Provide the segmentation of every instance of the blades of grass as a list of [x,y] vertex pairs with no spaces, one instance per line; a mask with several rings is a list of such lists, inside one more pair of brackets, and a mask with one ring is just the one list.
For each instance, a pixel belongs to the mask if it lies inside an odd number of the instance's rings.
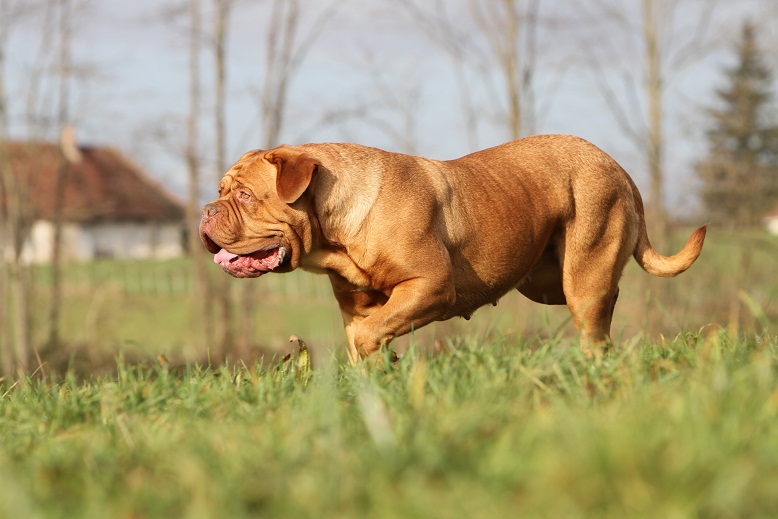
[[764,334],[770,327],[769,320],[761,305],[748,293],[744,290],[738,290],[738,298],[749,310],[752,315],[759,323]]

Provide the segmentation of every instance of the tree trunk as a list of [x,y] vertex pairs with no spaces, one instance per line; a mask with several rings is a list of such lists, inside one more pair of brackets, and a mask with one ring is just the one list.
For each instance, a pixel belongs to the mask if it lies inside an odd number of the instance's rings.
[[[220,181],[227,169],[226,136],[226,43],[230,4],[230,0],[214,0],[215,14],[214,26],[215,82],[215,109],[214,116],[216,148],[216,183]],[[219,276],[215,289],[219,315],[217,332],[219,337],[215,344],[218,349],[217,356],[225,354],[234,342],[232,315],[231,283],[227,276]]]
[[[479,31],[488,41],[489,51],[494,57],[496,66],[501,76],[502,86],[496,90],[497,96],[504,99],[507,105],[503,110],[507,111],[505,118],[507,132],[510,138],[517,139],[535,131],[535,105],[534,90],[535,60],[537,52],[538,15],[539,5],[538,0],[503,0],[499,3],[471,0],[471,9],[474,14]],[[483,59],[476,55],[476,63]],[[490,71],[485,71],[486,78],[490,75]]]
[[[23,263],[22,249],[26,233],[29,229],[29,221],[26,210],[29,205],[24,202],[28,198],[24,183],[17,182],[12,170],[12,164],[7,143],[7,119],[2,116],[3,120],[0,124],[0,196],[6,198],[6,214],[0,224],[0,244],[4,244],[0,260],[0,299],[0,316],[8,326],[3,326],[0,342],[2,349],[2,371],[5,376],[12,377],[28,371],[31,355],[30,291],[31,285],[27,269]],[[0,102],[0,113],[4,112],[4,103]]]
[[211,293],[205,262],[205,251],[199,239],[198,229],[200,214],[200,159],[198,153],[198,132],[200,120],[201,90],[201,74],[200,70],[202,26],[201,0],[190,0],[190,42],[189,67],[190,77],[189,110],[187,125],[186,160],[188,175],[188,200],[186,208],[187,241],[189,256],[192,267],[194,289],[192,294],[194,298],[192,307],[200,309],[201,318],[197,319],[201,327],[202,342],[199,346],[204,347],[214,344],[214,316]]
[[[646,56],[646,71],[645,82],[648,113],[646,115],[647,122],[646,151],[650,182],[649,193],[649,209],[647,217],[650,238],[654,247],[661,252],[666,252],[668,241],[666,215],[664,201],[663,154],[664,154],[662,61],[658,32],[660,28],[664,0],[643,0],[643,34]],[[646,289],[649,295],[646,319],[650,330],[660,330],[662,325],[662,316],[659,310],[668,296],[667,290],[660,289],[660,279],[649,275],[645,280],[647,284]]]
[[0,168],[1,180],[0,197],[5,197],[7,213],[3,215],[8,223],[0,234],[0,241],[7,249],[2,252],[0,273],[2,288],[0,296],[3,300],[0,304],[4,326],[0,343],[3,349],[2,360],[2,371],[4,376],[13,377],[28,371],[31,355],[30,295],[31,289],[30,279],[22,257],[22,249],[26,232],[29,228],[25,202],[27,192],[22,183],[17,182],[11,168],[10,152],[6,145],[8,132],[0,130]]
[[68,127],[69,121],[70,51],[71,29],[71,5],[70,0],[59,0],[60,13],[59,26],[60,43],[59,48],[59,92],[57,121],[61,135],[60,158],[56,179],[53,223],[54,227],[51,263],[52,275],[51,298],[50,305],[48,347],[57,348],[60,344],[60,317],[62,289],[61,285],[62,267],[62,237],[64,194],[68,171],[70,166],[70,159],[77,160],[78,152],[71,152],[75,147],[72,129]]
[[651,212],[648,221],[651,228],[651,237],[654,247],[663,252],[667,245],[667,219],[664,201],[664,179],[663,164],[664,154],[662,60],[661,51],[658,39],[658,34],[661,17],[662,0],[643,0],[644,34],[647,66],[646,75],[646,89],[648,108],[647,160],[650,178],[650,188],[649,195]]
[[29,220],[26,216],[30,204],[25,203],[27,190],[25,182],[18,182],[12,170],[10,140],[10,121],[7,106],[5,66],[5,59],[11,18],[9,2],[1,2],[0,7],[0,200],[5,200],[4,206],[0,208],[0,324],[0,370],[3,376],[11,378],[22,372],[28,371],[31,356],[30,331],[30,283],[21,255],[24,236]]

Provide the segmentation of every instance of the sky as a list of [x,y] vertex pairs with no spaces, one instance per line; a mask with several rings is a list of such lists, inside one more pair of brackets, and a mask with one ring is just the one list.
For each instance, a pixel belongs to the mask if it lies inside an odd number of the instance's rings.
[[[303,32],[316,31],[316,41],[292,82],[283,143],[350,141],[397,151],[412,152],[433,158],[450,159],[474,151],[464,129],[462,107],[452,74],[451,59],[389,1],[364,2],[345,0],[334,15],[312,27],[325,0],[305,1]],[[81,2],[72,43],[73,61],[85,73],[73,82],[70,110],[80,144],[116,146],[175,192],[184,194],[183,124],[188,104],[187,18],[172,19],[162,14],[178,2],[163,0],[75,0]],[[631,173],[645,194],[647,184],[645,160],[609,109],[597,82],[604,79],[615,87],[632,125],[642,125],[642,101],[629,102],[629,95],[617,90],[628,81],[640,81],[639,10],[628,11],[617,28],[609,20],[592,20],[584,4],[600,0],[561,0],[541,3],[541,16],[559,21],[543,31],[536,76],[537,120],[533,133],[569,133],[581,136],[604,148]],[[732,61],[732,50],[742,19],[752,19],[761,25],[766,49],[778,50],[778,3],[774,0],[695,0],[716,7],[707,54],[668,78],[666,104],[668,201],[678,214],[690,214],[694,199],[693,160],[704,151],[704,109],[714,102],[713,90],[722,84],[721,68]],[[228,155],[233,162],[246,151],[260,146],[258,93],[263,79],[264,44],[270,1],[237,1],[230,20],[228,48]],[[10,23],[6,69],[14,137],[23,138],[28,131],[23,120],[30,73],[46,28],[39,15]],[[479,114],[477,147],[482,148],[508,140],[508,134],[497,120],[499,111],[487,92],[475,86],[484,108]],[[204,118],[200,145],[204,161],[204,197],[215,190],[218,168],[213,164],[214,146],[210,126],[211,102],[202,105]],[[456,11],[459,0],[447,3],[462,33],[476,40],[467,10]],[[688,33],[700,11],[690,8],[690,15],[681,14],[667,35]],[[53,112],[56,97],[53,81],[41,96],[47,114]],[[593,55],[600,57],[601,67],[594,73],[587,61]],[[201,63],[209,81],[212,61],[206,55]],[[358,112],[360,116],[328,118],[329,114]],[[439,5],[435,0],[416,0],[424,7]],[[683,46],[683,37],[675,36],[672,45]],[[778,56],[770,54],[771,63],[778,69]],[[609,51],[597,46],[607,40]],[[213,17],[206,16],[206,28]]]

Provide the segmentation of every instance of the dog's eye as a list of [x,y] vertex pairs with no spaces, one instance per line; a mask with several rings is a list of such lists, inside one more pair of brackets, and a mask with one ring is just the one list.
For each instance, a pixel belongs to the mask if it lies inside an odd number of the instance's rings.
[[250,193],[244,190],[240,190],[237,194],[237,198],[241,201],[245,202],[251,199],[251,197]]

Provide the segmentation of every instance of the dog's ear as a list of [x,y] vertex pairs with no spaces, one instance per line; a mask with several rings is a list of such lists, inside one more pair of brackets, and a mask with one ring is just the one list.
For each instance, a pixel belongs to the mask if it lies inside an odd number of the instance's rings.
[[318,166],[318,162],[313,157],[306,153],[285,148],[278,148],[267,153],[264,158],[276,166],[277,170],[276,183],[276,190],[280,199],[289,204],[295,202],[307,189]]

